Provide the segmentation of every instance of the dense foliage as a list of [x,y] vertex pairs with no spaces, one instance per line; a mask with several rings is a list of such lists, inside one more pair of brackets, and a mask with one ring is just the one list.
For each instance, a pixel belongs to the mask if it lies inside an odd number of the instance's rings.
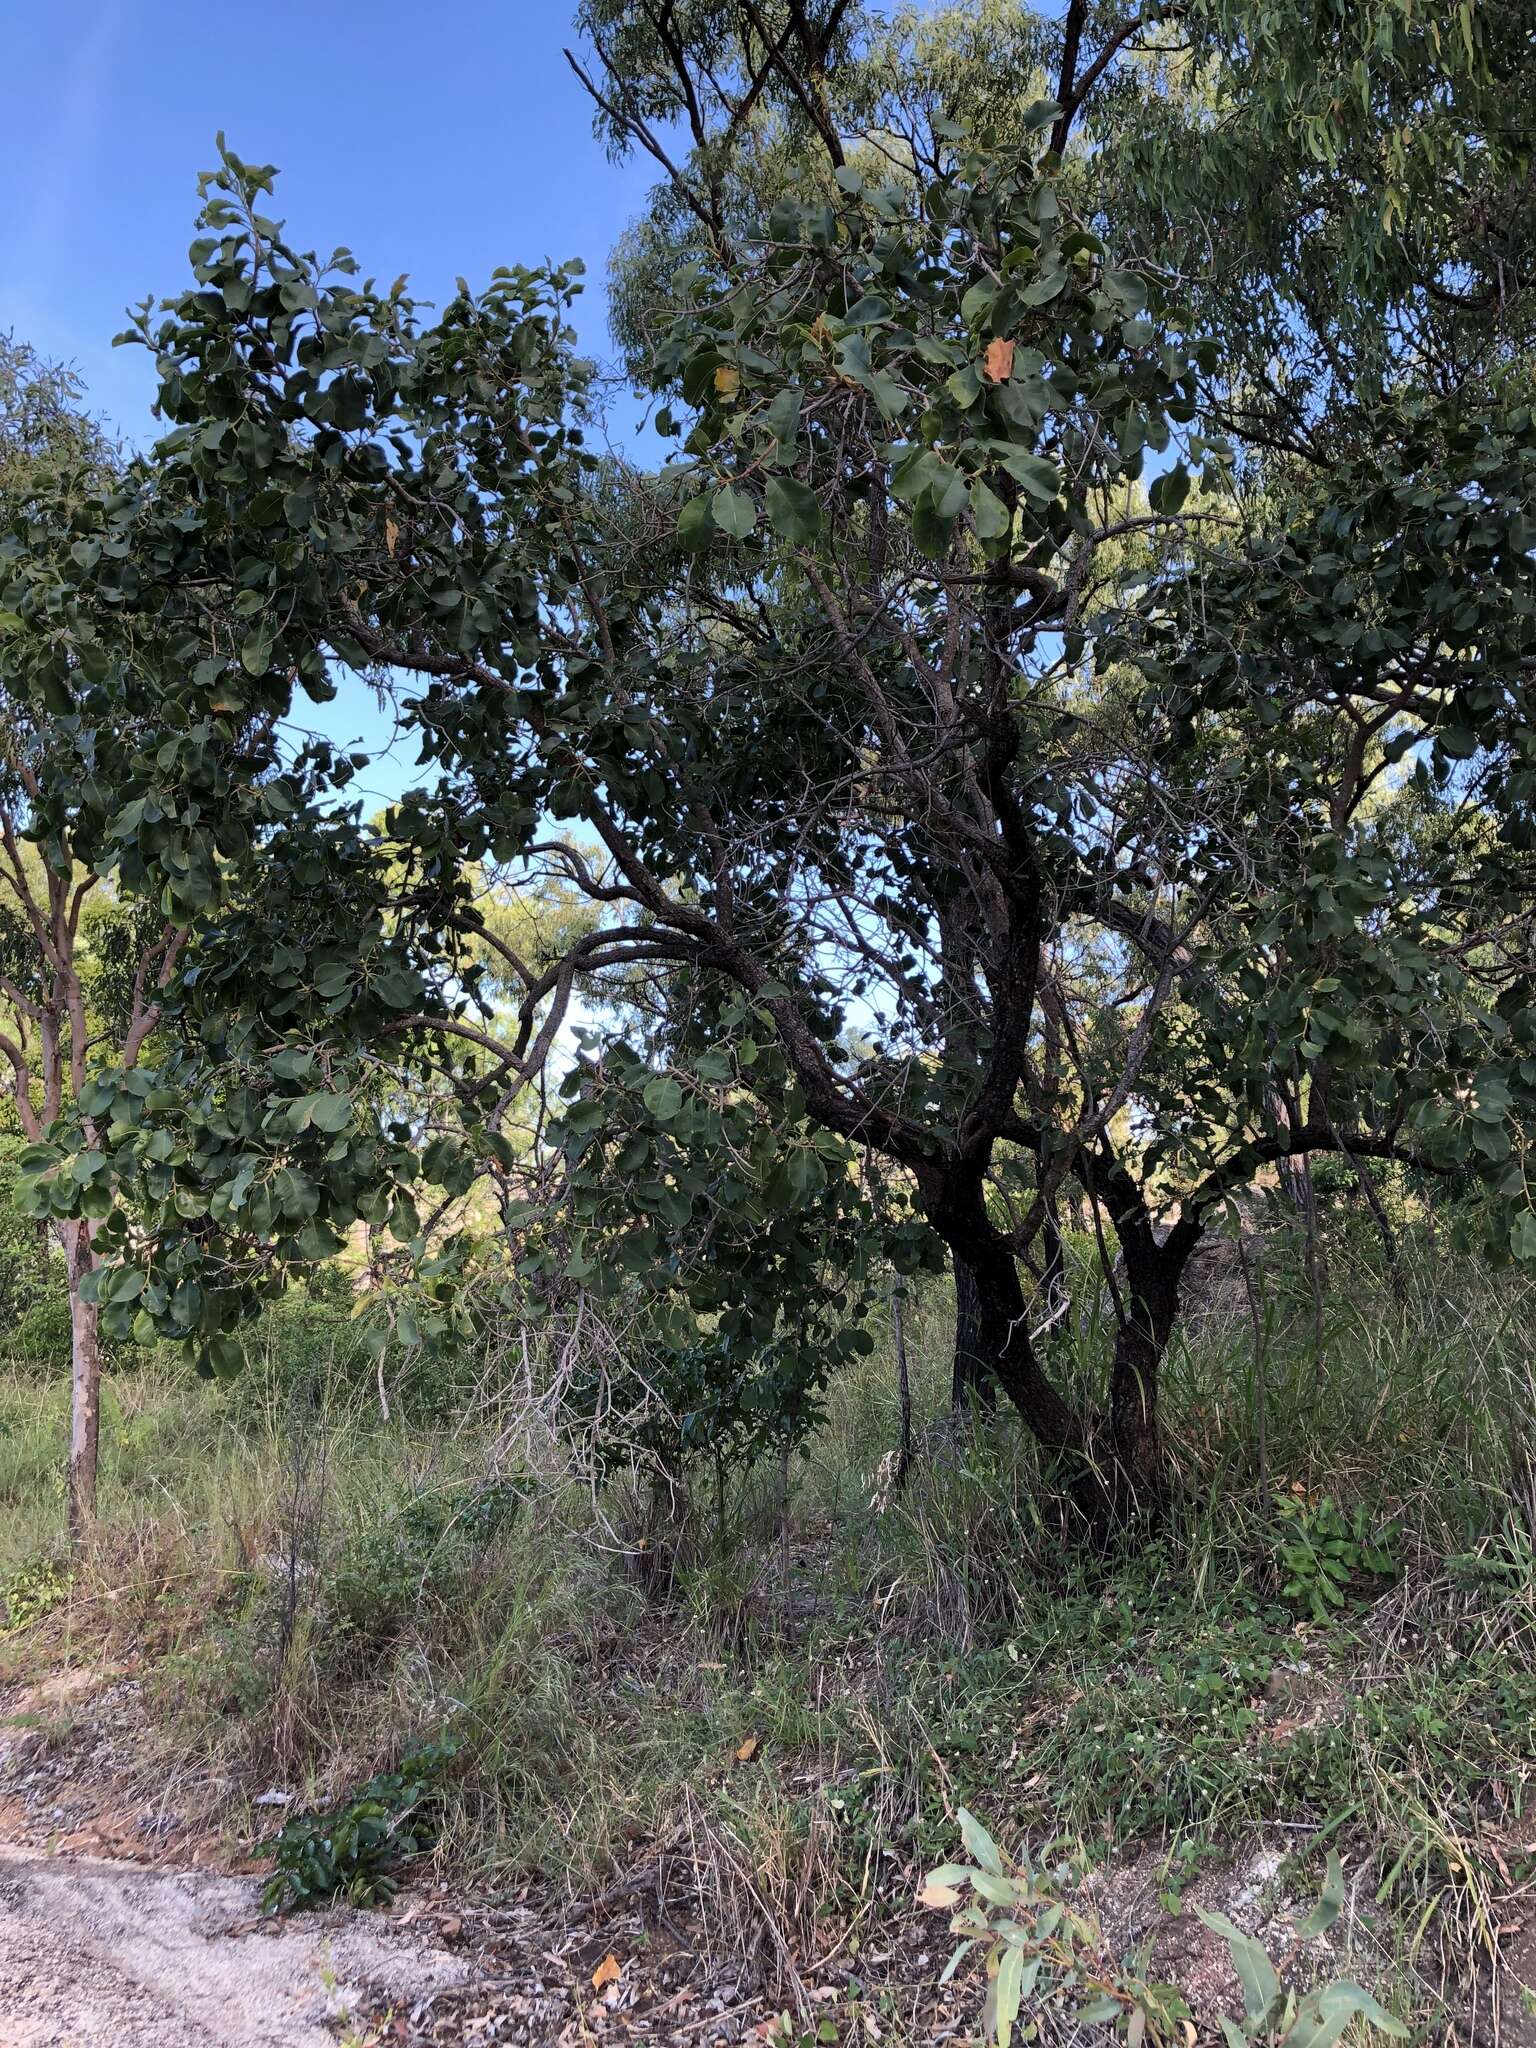
[[[848,6],[621,8],[585,7],[598,126],[615,149],[648,148],[666,184],[620,258],[622,341],[674,456],[650,473],[593,450],[594,380],[567,323],[580,267],[502,271],[429,321],[407,294],[300,250],[262,210],[274,173],[225,151],[206,185],[190,288],[134,324],[157,361],[165,438],[120,473],[26,494],[0,551],[0,662],[29,739],[27,832],[58,874],[78,863],[164,920],[154,1059],[97,1057],[57,1099],[29,1157],[35,1213],[93,1225],[104,1324],[234,1370],[240,1321],[288,1269],[331,1256],[356,1226],[388,1231],[430,1283],[429,1335],[467,1316],[450,1283],[476,1250],[444,1220],[489,1170],[516,1258],[507,1289],[529,1317],[637,1299],[637,1367],[659,1346],[689,1446],[760,1448],[802,1430],[887,1269],[951,1260],[973,1304],[967,1346],[1102,1516],[1161,1493],[1156,1384],[1191,1256],[1255,1179],[1326,1155],[1458,1177],[1494,1258],[1536,1259],[1523,1145],[1536,1097],[1536,1012],[1530,1000],[1536,447],[1525,344],[1529,177],[1513,111],[1530,57],[1512,9],[1429,22],[1386,0],[1347,18],[1209,4],[1126,17],[1074,2],[1058,23],[983,6],[883,24]],[[432,778],[377,823],[339,801],[359,763],[279,736],[296,691],[323,700],[347,669],[392,690]],[[1064,1203],[1090,1218],[1119,1328],[1106,1397],[1070,1399],[1047,1367]],[[543,959],[501,940],[475,899],[487,872],[557,888],[588,908]],[[548,1075],[563,1104],[528,1143],[508,1131]]]

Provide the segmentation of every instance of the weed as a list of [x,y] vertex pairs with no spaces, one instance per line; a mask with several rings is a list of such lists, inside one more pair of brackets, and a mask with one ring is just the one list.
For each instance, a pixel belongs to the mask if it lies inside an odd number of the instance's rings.
[[18,1630],[40,1619],[62,1604],[69,1595],[69,1573],[55,1562],[44,1560],[19,1566],[0,1581],[0,1611],[5,1629]]
[[1346,1513],[1328,1495],[1311,1502],[1303,1495],[1285,1495],[1275,1508],[1281,1527],[1276,1556],[1284,1577],[1281,1596],[1322,1622],[1344,1607],[1353,1583],[1364,1574],[1390,1578],[1397,1570],[1391,1548],[1392,1531],[1377,1531],[1370,1511],[1361,1504]]
[[[1178,1985],[1148,1980],[1108,1960],[1097,1923],[1070,1905],[1073,1863],[1050,1854],[1038,1864],[1023,1856],[1010,1872],[989,1833],[971,1814],[960,1810],[962,1838],[973,1864],[945,1864],[930,1874],[920,1896],[925,1905],[954,1911],[950,1929],[964,1938],[943,1974],[946,1982],[970,1952],[979,1949],[988,1969],[982,2027],[987,2039],[1007,2048],[1022,2012],[1025,2039],[1035,2038],[1045,2014],[1071,2028],[1110,2026],[1131,2045],[1182,2041],[1192,2036],[1190,2007]],[[1222,2037],[1236,2048],[1330,2048],[1354,2017],[1391,2037],[1406,2038],[1409,2030],[1360,1986],[1346,1980],[1331,1981],[1300,1994],[1285,1985],[1263,1946],[1224,1915],[1196,1907],[1198,1917],[1226,1942],[1245,1999],[1241,2019],[1221,2015]],[[1344,1901],[1344,1871],[1332,1852],[1320,1904],[1298,1931],[1303,1939],[1316,1938],[1334,1924]]]
[[277,1867],[262,1892],[263,1909],[270,1912],[317,1908],[343,1894],[354,1906],[388,1902],[399,1888],[393,1865],[429,1846],[435,1837],[434,1805],[443,1772],[459,1747],[450,1737],[406,1752],[392,1772],[377,1775],[332,1808],[293,1816],[271,1844]]

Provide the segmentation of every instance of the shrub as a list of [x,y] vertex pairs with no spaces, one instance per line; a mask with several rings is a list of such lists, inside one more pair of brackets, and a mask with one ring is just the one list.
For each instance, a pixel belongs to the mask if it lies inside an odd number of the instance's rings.
[[0,1135],[0,1329],[13,1334],[4,1347],[10,1356],[31,1363],[52,1363],[57,1356],[57,1315],[32,1326],[31,1343],[47,1347],[48,1357],[39,1357],[21,1337],[21,1331],[38,1307],[63,1308],[63,1356],[68,1357],[69,1341],[67,1296],[64,1291],[62,1263],[44,1228],[20,1209],[16,1197],[20,1180],[19,1157],[25,1145],[19,1136]]
[[10,1349],[16,1361],[29,1366],[50,1370],[68,1368],[72,1349],[71,1311],[67,1294],[59,1290],[42,1294],[33,1300],[17,1322]]
[[1343,1606],[1355,1577],[1369,1574],[1385,1578],[1395,1574],[1396,1566],[1390,1547],[1393,1531],[1377,1531],[1369,1510],[1359,1504],[1347,1514],[1326,1495],[1313,1502],[1295,1495],[1282,1498],[1275,1509],[1282,1525],[1276,1559],[1285,1576],[1281,1596],[1305,1610],[1317,1621],[1325,1621]]
[[451,1737],[407,1751],[393,1772],[376,1775],[333,1808],[293,1815],[270,1845],[277,1865],[262,1893],[263,1909],[269,1913],[318,1908],[342,1894],[355,1906],[389,1902],[399,1888],[392,1867],[403,1858],[422,1852],[435,1838],[434,1810],[441,1778],[458,1747]]
[[329,1584],[328,1603],[332,1619],[352,1636],[381,1643],[398,1633],[424,1595],[443,1592],[472,1568],[482,1552],[512,1525],[523,1503],[523,1493],[514,1481],[504,1479],[475,1486],[461,1484],[410,1496],[388,1511],[381,1521],[366,1523],[346,1541]]
[[69,1580],[67,1571],[54,1562],[45,1560],[21,1565],[0,1583],[0,1623],[8,1630],[19,1629],[41,1618],[62,1603],[68,1594]]

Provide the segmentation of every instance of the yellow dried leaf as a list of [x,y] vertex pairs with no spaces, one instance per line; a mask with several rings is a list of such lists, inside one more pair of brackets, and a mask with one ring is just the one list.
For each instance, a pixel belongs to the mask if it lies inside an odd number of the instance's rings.
[[960,1903],[960,1893],[950,1886],[929,1881],[923,1886],[918,1895],[919,1901],[924,1906],[937,1909],[952,1909]]
[[759,1739],[753,1735],[747,1737],[738,1747],[734,1753],[738,1762],[748,1762],[753,1758],[759,1748]]
[[1013,374],[1015,343],[1012,339],[995,338],[988,343],[983,356],[983,374],[987,381],[994,383],[1006,382]]
[[716,392],[721,396],[729,398],[734,397],[740,389],[741,380],[740,371],[733,366],[722,364],[714,370],[714,384]]
[[385,526],[385,536],[388,553],[393,557],[397,548],[399,529],[394,518],[386,517]]
[[608,1953],[592,1974],[592,1982],[594,1989],[600,1992],[609,1985],[618,1981],[622,1973],[618,1958],[612,1953]]

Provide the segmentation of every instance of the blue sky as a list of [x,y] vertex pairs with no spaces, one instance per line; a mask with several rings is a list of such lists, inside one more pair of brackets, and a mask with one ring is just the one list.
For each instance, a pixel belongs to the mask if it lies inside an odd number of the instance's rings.
[[591,269],[582,340],[596,352],[607,340],[602,280],[606,250],[641,206],[650,178],[644,165],[611,166],[591,134],[586,98],[564,61],[572,0],[450,0],[438,7],[402,0],[272,0],[257,10],[221,0],[85,0],[71,9],[13,0],[6,13],[0,100],[0,325],[81,368],[99,410],[130,435],[148,431],[149,363],[143,352],[110,349],[127,304],[181,285],[197,202],[196,173],[214,161],[218,129],[242,156],[281,167],[276,205],[303,246],[351,245],[365,269],[390,279],[407,270],[420,297],[451,297],[455,274],[480,283],[497,263],[583,256]]
[[[270,0],[258,9],[212,0],[83,0],[69,8],[9,0],[0,73],[0,326],[82,373],[92,410],[132,441],[151,438],[152,365],[145,350],[111,348],[128,305],[181,287],[197,204],[196,175],[215,160],[214,135],[222,129],[239,155],[281,167],[274,208],[302,247],[350,245],[366,272],[388,280],[408,271],[416,296],[445,302],[457,275],[481,284],[496,264],[583,257],[590,276],[577,312],[583,345],[595,355],[608,351],[603,280],[609,247],[640,209],[652,177],[644,164],[611,165],[591,133],[588,101],[563,58],[573,0],[444,0]],[[336,737],[380,745],[385,727],[356,689],[315,719]],[[381,762],[364,781],[371,793],[392,794],[408,779],[409,762]]]

